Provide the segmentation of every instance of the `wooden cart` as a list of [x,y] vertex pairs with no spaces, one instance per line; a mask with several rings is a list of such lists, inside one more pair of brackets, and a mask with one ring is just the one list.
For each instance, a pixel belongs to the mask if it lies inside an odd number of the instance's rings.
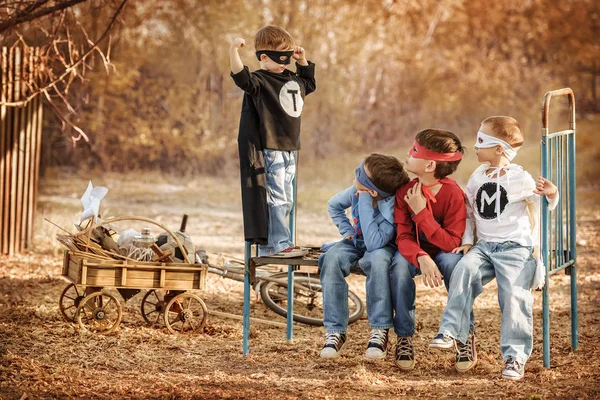
[[[188,291],[205,289],[208,265],[197,263],[144,262],[128,259],[119,260],[91,258],[93,246],[86,246],[86,251],[70,250],[65,251],[62,274],[70,283],[62,292],[59,303],[61,313],[67,321],[76,323],[81,329],[97,333],[111,333],[118,327],[122,317],[122,308],[118,298],[102,289],[115,288],[126,302],[142,290],[148,290],[141,303],[142,316],[149,324],[156,324],[162,321],[171,333],[200,333],[206,323],[208,311],[204,301],[198,296]],[[159,226],[172,236],[182,252],[186,260],[191,261],[195,255],[188,255],[175,234],[155,221],[140,217],[119,217],[105,221],[100,225],[89,227],[79,233],[90,245],[90,236],[93,228],[125,220],[134,220],[147,222]]]

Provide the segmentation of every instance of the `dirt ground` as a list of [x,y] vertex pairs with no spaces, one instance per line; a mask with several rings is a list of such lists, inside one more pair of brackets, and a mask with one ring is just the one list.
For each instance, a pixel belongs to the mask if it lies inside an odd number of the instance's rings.
[[[192,337],[168,334],[166,329],[147,327],[140,314],[139,306],[143,292],[124,304],[125,311],[120,327],[114,335],[84,334],[61,318],[58,306],[59,295],[67,283],[61,277],[62,249],[53,238],[58,230],[42,219],[47,218],[69,230],[80,212],[79,198],[88,182],[77,176],[46,177],[42,184],[37,220],[36,242],[33,251],[20,256],[0,258],[0,399],[44,399],[83,398],[87,399],[146,398],[186,399],[191,398],[422,398],[576,398],[591,399],[600,398],[600,346],[594,341],[600,337],[600,213],[598,192],[579,193],[578,231],[579,350],[571,352],[569,277],[560,273],[551,280],[552,368],[542,367],[541,292],[535,292],[535,348],[527,365],[525,379],[516,383],[500,379],[502,362],[499,350],[500,317],[495,283],[489,284],[476,303],[479,364],[472,372],[460,375],[454,371],[453,352],[429,351],[426,345],[436,332],[446,298],[444,289],[429,289],[418,279],[417,307],[418,332],[415,336],[416,369],[409,373],[402,373],[393,365],[392,356],[376,363],[363,358],[369,331],[366,317],[350,326],[342,358],[334,361],[321,360],[318,356],[325,329],[295,324],[293,343],[286,342],[285,328],[251,324],[250,356],[242,355],[242,322],[211,316],[204,334]],[[212,253],[223,253],[236,257],[242,257],[241,218],[237,181],[208,178],[177,182],[166,179],[109,175],[96,178],[93,183],[107,185],[110,190],[102,205],[104,216],[142,215],[176,228],[183,212],[190,214],[189,233],[197,244]],[[344,184],[319,184],[319,193],[299,193],[298,239],[299,244],[314,244],[336,239],[336,231],[326,215],[324,201]],[[211,310],[242,314],[242,283],[209,275],[207,290],[199,293]],[[251,306],[252,317],[285,322],[257,300]],[[351,276],[350,286],[364,300],[364,277]]]

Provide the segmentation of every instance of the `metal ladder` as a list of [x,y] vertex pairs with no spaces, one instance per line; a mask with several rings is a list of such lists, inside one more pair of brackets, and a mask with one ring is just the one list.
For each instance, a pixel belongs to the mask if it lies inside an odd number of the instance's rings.
[[[549,213],[547,201],[542,200],[541,229],[542,256],[546,269],[546,280],[543,290],[543,361],[544,367],[550,367],[550,329],[549,278],[563,269],[570,277],[571,313],[571,332],[572,350],[578,349],[578,318],[577,295],[576,251],[576,160],[575,137],[576,133],[574,92],[569,88],[547,92],[543,100],[542,120],[541,161],[542,176],[551,181],[558,187],[560,197],[559,202],[555,210]],[[550,132],[549,127],[549,112],[551,98],[560,96],[567,96],[569,108],[569,130]]]

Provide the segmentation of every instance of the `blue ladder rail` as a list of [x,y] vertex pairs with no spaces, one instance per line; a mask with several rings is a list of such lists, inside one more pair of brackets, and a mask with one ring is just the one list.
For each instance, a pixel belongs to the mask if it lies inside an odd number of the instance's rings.
[[[576,163],[575,140],[576,136],[575,107],[574,92],[569,88],[546,92],[543,103],[542,116],[541,163],[542,176],[553,182],[558,188],[560,199],[555,211],[549,212],[547,202],[542,200],[541,225],[542,256],[546,269],[546,280],[543,290],[543,361],[544,367],[550,367],[550,324],[549,277],[563,270],[570,275],[571,315],[571,332],[572,350],[578,349],[578,317],[577,294],[576,255]],[[559,96],[567,96],[569,105],[569,129],[556,132],[549,132],[549,112],[551,98]]]

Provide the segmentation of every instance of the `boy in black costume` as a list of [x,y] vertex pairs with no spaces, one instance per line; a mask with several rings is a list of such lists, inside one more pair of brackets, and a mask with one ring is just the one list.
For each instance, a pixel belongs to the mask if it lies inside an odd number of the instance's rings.
[[[313,62],[307,61],[303,47],[295,46],[292,36],[283,29],[275,26],[266,26],[257,33],[254,40],[256,55],[260,62],[261,69],[252,72],[242,63],[238,50],[245,45],[244,39],[238,38],[233,41],[230,47],[231,76],[238,87],[244,90],[244,94],[238,138],[245,240],[260,245],[260,255],[274,255],[282,257],[297,257],[305,254],[305,250],[297,248],[291,240],[287,220],[293,204],[292,182],[296,174],[297,152],[300,148],[300,121],[305,97],[316,89]],[[296,60],[297,73],[285,69],[292,57]]]

